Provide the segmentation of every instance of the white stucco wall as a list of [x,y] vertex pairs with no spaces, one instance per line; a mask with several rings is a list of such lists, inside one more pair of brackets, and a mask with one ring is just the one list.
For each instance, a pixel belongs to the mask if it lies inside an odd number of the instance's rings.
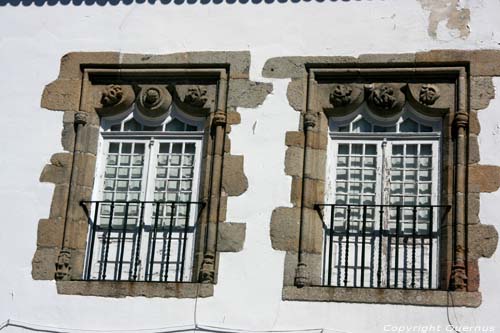
[[[494,326],[500,333],[500,255],[498,251],[492,259],[480,259],[482,303],[479,309],[466,309],[334,303],[283,302],[281,296],[284,254],[271,249],[269,230],[271,211],[278,206],[288,206],[291,178],[284,175],[285,131],[298,129],[298,113],[292,110],[286,99],[287,80],[262,79],[261,70],[266,60],[272,57],[294,55],[356,55],[368,53],[399,53],[448,48],[469,49],[487,48],[500,49],[500,0],[478,0],[460,1],[459,6],[471,9],[470,34],[466,39],[458,38],[457,30],[447,30],[445,20],[438,25],[437,38],[431,38],[427,31],[429,14],[417,0],[396,0],[330,1],[320,2],[240,4],[155,4],[108,5],[0,6],[0,109],[3,115],[0,139],[2,146],[0,161],[0,205],[2,213],[0,239],[0,323],[8,319],[49,326],[103,330],[134,330],[198,324],[247,330],[275,330],[321,328],[339,332],[384,332],[384,325],[439,325],[444,332],[449,319],[458,326]],[[252,58],[251,80],[273,82],[274,91],[258,109],[239,109],[243,122],[230,133],[234,154],[244,154],[249,187],[246,193],[229,201],[228,221],[247,222],[247,236],[243,252],[221,255],[219,281],[213,298],[193,300],[129,298],[117,299],[57,295],[54,281],[33,281],[31,277],[31,260],[35,251],[37,221],[48,216],[53,186],[37,182],[40,172],[53,153],[61,150],[62,113],[41,110],[39,103],[43,87],[58,76],[60,57],[70,51],[116,51],[154,54],[206,50],[250,50]],[[482,129],[480,136],[482,163],[500,165],[498,146],[500,139],[500,97],[479,113]],[[498,193],[481,194],[481,221],[500,228],[497,211],[500,197]],[[499,78],[494,81],[497,91],[500,87]],[[15,332],[21,329],[10,327],[4,330]]]

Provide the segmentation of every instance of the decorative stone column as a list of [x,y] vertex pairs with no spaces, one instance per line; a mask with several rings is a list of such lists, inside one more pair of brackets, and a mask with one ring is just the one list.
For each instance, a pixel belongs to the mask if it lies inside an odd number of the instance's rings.
[[73,205],[78,204],[76,186],[77,188],[77,176],[80,172],[78,169],[81,152],[79,148],[83,141],[82,136],[82,130],[87,122],[87,113],[79,111],[74,114],[74,125],[75,137],[73,147],[72,163],[71,167],[70,180],[67,199],[65,216],[65,220],[62,239],[62,249],[61,249],[55,264],[56,268],[54,276],[56,280],[71,280],[71,240],[69,236],[73,233],[67,231],[74,226],[70,225],[75,222],[70,212],[73,211]]
[[200,282],[205,283],[215,283],[215,268],[217,245],[217,235],[218,223],[220,220],[220,202],[222,187],[222,175],[226,126],[227,122],[226,107],[227,85],[227,74],[221,74],[219,85],[219,92],[217,98],[217,105],[212,117],[212,129],[213,133],[211,167],[212,172],[207,211],[207,218],[205,228],[205,244],[204,253],[199,276]]
[[466,175],[467,171],[467,132],[469,120],[469,116],[467,112],[466,87],[466,73],[461,69],[458,84],[459,95],[458,106],[458,111],[455,116],[454,123],[454,128],[456,136],[456,174],[455,179],[456,183],[454,213],[455,217],[455,222],[453,234],[454,236],[454,255],[451,275],[450,288],[457,291],[467,291],[466,256],[466,206],[466,183],[467,179]]
[[308,90],[306,111],[303,117],[304,142],[302,190],[300,213],[299,238],[298,259],[295,275],[295,286],[300,287],[310,285],[311,281],[310,277],[308,273],[307,265],[304,259],[304,249],[308,241],[308,237],[305,233],[306,228],[305,223],[307,223],[306,218],[307,214],[305,209],[313,207],[305,207],[305,202],[304,198],[308,198],[310,194],[308,192],[311,187],[308,183],[311,181],[311,175],[308,174],[310,169],[308,165],[311,162],[309,157],[312,149],[308,143],[312,140],[313,130],[317,124],[318,118],[313,106],[314,96],[315,91],[314,90],[315,83],[314,74],[310,73],[308,81]]

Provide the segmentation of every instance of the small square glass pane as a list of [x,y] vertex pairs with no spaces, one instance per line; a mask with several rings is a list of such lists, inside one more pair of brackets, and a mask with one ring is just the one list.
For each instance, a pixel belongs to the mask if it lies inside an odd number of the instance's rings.
[[130,181],[129,186],[129,190],[132,191],[140,191],[141,187],[141,181],[139,180],[132,180],[134,181]]
[[426,155],[431,156],[432,154],[432,145],[430,144],[422,144],[420,147],[420,155]]
[[419,168],[421,169],[426,168],[430,168],[432,165],[432,159],[429,157],[420,157],[419,160]]
[[404,153],[404,146],[402,145],[393,145],[392,148],[392,155],[403,155]]
[[349,145],[347,144],[339,144],[338,147],[338,154],[341,155],[348,155],[349,153]]
[[157,180],[155,183],[155,190],[158,191],[164,191],[166,187],[166,181],[162,180]]
[[169,180],[168,183],[168,190],[171,191],[175,191],[179,189],[179,181],[177,181]]
[[115,165],[117,164],[118,156],[114,154],[110,154],[109,156],[108,154],[107,161],[107,165]]
[[110,143],[109,146],[109,153],[119,153],[119,143]]
[[121,152],[125,154],[130,154],[132,151],[132,143],[122,143]]
[[358,182],[351,182],[349,188],[349,193],[357,193],[355,194],[361,193],[362,183]]
[[117,180],[117,191],[127,191],[128,189],[128,181],[123,180],[119,180],[118,182]]
[[193,143],[186,143],[185,146],[185,153],[188,154],[194,154],[195,152],[195,144]]
[[429,183],[425,184],[419,184],[419,194],[430,194],[431,192],[431,184]]
[[431,175],[431,170],[421,170],[418,172],[419,176],[419,181],[431,181],[432,173]]
[[417,158],[415,157],[406,157],[405,160],[405,167],[408,168],[416,168],[417,166]]
[[364,167],[375,167],[376,165],[376,157],[364,157]]
[[159,152],[162,154],[167,154],[169,153],[170,143],[160,143]]
[[180,168],[176,167],[172,167],[171,169],[170,167],[169,174],[169,178],[179,178],[180,176]]
[[181,162],[181,155],[171,155],[170,158],[170,165],[177,166],[179,166]]
[[124,155],[126,156],[120,156],[120,165],[126,166],[130,165],[131,157],[128,155]]
[[140,143],[136,143],[134,146],[134,153],[137,154],[142,154],[140,155],[144,154],[145,146],[144,144]]
[[406,155],[417,155],[418,149],[418,145],[414,144],[408,144],[406,147]]
[[167,155],[159,155],[158,158],[158,165],[162,166],[167,165],[168,157]]
[[390,175],[391,173],[391,181],[402,181],[403,179],[403,171],[401,170],[391,170]]
[[142,176],[142,168],[138,167],[140,168],[135,167],[131,169],[131,177],[134,178],[141,178]]
[[391,159],[392,167],[397,168],[402,168],[403,166],[403,158],[397,157],[392,157]]
[[181,154],[182,152],[182,145],[184,144],[180,143],[174,143],[172,146],[172,153]]
[[364,182],[366,183],[363,183],[363,193],[367,194],[365,193],[371,194],[375,193],[375,183],[368,182]]
[[347,170],[345,169],[337,169],[337,180],[347,180]]
[[363,172],[363,180],[367,181],[372,181],[376,180],[376,170],[374,169],[364,169]]
[[405,175],[405,180],[408,181],[415,181],[417,177],[417,171],[415,170],[406,170]]
[[118,177],[121,178],[128,178],[129,176],[129,168],[123,167],[119,168],[118,169]]
[[365,155],[376,155],[377,153],[377,146],[372,144],[368,144],[366,145],[365,146]]
[[361,180],[361,170],[357,169],[359,170],[353,169],[355,170],[350,170],[350,172],[349,179],[352,180]]
[[143,165],[143,161],[144,159],[143,155],[133,155],[132,158],[132,164],[138,166],[139,166]]
[[363,145],[361,144],[352,144],[352,150],[351,155],[362,155],[363,153]]
[[162,167],[158,167],[156,173],[156,177],[159,178],[166,178],[167,176],[167,168]]
[[167,193],[167,201],[173,201],[171,202],[177,201],[178,195],[176,192],[169,192],[171,193]]
[[108,167],[107,167],[105,171],[105,177],[108,178],[112,178],[116,177],[116,168]]
[[362,157],[360,156],[353,156],[352,158],[351,156],[350,163],[351,167],[361,167],[362,165]]
[[339,156],[337,159],[337,166],[342,167],[346,167],[348,162],[348,157],[346,156]]
[[184,181],[182,181],[181,184],[181,190],[188,190],[188,191],[192,189],[192,181],[188,180]]
[[104,183],[104,190],[113,191],[115,186],[115,181],[113,180],[105,180]]
[[183,157],[183,166],[192,166],[194,163],[194,156],[192,155],[187,155]]

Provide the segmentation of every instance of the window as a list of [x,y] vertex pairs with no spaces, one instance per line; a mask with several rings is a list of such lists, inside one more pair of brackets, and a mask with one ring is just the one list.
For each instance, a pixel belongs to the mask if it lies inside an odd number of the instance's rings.
[[330,117],[330,128],[329,163],[327,167],[327,190],[323,210],[330,220],[325,230],[325,245],[323,277],[323,285],[357,287],[400,288],[438,288],[439,230],[441,209],[439,205],[441,118],[422,117],[408,106],[398,119],[376,119],[368,109],[362,107],[345,119]]
[[295,65],[288,88],[290,105],[301,113],[299,130],[286,133],[285,173],[291,177],[291,207],[279,207],[274,210],[271,220],[271,238],[274,249],[286,251],[283,294],[284,300],[411,304],[446,306],[450,292],[455,298],[455,305],[476,306],[481,302],[477,287],[477,268],[467,235],[472,236],[467,219],[476,213],[467,207],[477,202],[467,189],[478,186],[466,182],[470,164],[478,161],[468,156],[469,146],[477,151],[477,146],[469,145],[468,123],[469,113],[468,106],[470,81],[467,67],[442,61],[440,67],[398,56],[366,55],[358,59],[338,57],[283,58],[273,59],[266,64],[264,71],[270,77],[283,77],[291,62]]
[[240,120],[237,107],[257,107],[271,90],[271,84],[256,84],[248,79],[250,52],[200,52],[169,55],[135,55],[104,52],[74,52],[62,57],[58,79],[45,87],[41,107],[52,110],[64,111],[62,141],[64,152],[54,154],[39,180],[56,184],[49,217],[39,221],[37,248],[33,261],[32,277],[37,280],[57,280],[57,293],[114,297],[137,296],[191,298],[213,296],[220,252],[237,252],[242,249],[245,236],[245,223],[226,222],[227,197],[240,195],[247,190],[248,183],[243,170],[243,155],[232,155],[228,134]]
[[140,112],[131,112],[115,120],[105,118],[101,119],[102,139],[99,146],[96,179],[91,210],[96,219],[91,221],[86,262],[86,279],[148,281],[191,281],[194,250],[194,244],[198,213],[203,206],[198,197],[203,130],[203,119],[188,118],[177,110],[170,113],[168,117],[154,121],[142,119]]

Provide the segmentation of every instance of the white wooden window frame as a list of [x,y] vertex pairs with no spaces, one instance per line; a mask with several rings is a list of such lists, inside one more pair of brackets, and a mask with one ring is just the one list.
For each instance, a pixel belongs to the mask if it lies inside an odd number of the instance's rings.
[[[96,175],[92,197],[94,201],[103,201],[106,162],[110,143],[144,143],[145,147],[142,179],[143,184],[139,201],[154,201],[155,184],[157,161],[160,144],[165,143],[178,143],[187,144],[191,143],[195,145],[195,151],[191,197],[190,201],[195,202],[199,198],[201,158],[202,154],[204,133],[203,128],[204,119],[187,116],[174,109],[165,118],[154,121],[144,119],[139,113],[132,109],[124,115],[114,118],[102,119],[101,128],[98,145],[96,165]],[[175,119],[197,128],[197,131],[123,131],[123,124],[133,118],[144,125],[149,126],[165,125]],[[183,281],[191,281],[195,234],[189,232],[184,267]],[[102,242],[102,237],[96,237],[96,239],[92,261],[92,279],[96,278],[99,270],[94,267],[99,264],[103,248],[97,245]],[[151,205],[145,205],[144,222],[146,226],[153,224],[153,213]],[[197,218],[197,207],[192,207],[188,222],[190,226],[195,225]],[[112,279],[116,273],[112,260],[108,260],[108,269],[110,273],[106,279]],[[147,247],[141,245],[140,262],[147,258]],[[111,125],[121,124],[122,131],[110,131]],[[122,276],[126,278],[128,274],[127,265],[122,266]],[[144,280],[144,266],[141,265],[138,274]],[[131,245],[131,239],[127,237],[125,244],[126,251]],[[159,274],[153,266],[153,274]],[[147,233],[143,230],[144,239]],[[156,255],[154,263],[158,263]],[[90,216],[94,216],[94,210]],[[84,261],[88,264],[88,258]]]
[[[328,147],[327,162],[327,186],[325,196],[325,202],[329,204],[336,204],[337,157],[339,144],[375,144],[377,148],[377,166],[374,204],[391,204],[383,201],[389,196],[383,194],[384,186],[389,192],[390,186],[390,160],[392,153],[392,146],[398,144],[432,144],[432,174],[431,205],[440,205],[441,165],[441,121],[428,117],[419,115],[408,107],[398,119],[387,119],[377,118],[370,114],[366,107],[362,107],[353,114],[340,118],[329,117],[330,140]],[[432,128],[433,132],[411,132],[407,133],[395,132],[339,132],[338,128],[348,126],[352,131],[352,124],[363,117],[374,126],[387,126],[401,123],[408,118],[418,123]],[[331,269],[332,275],[331,279],[339,284],[344,277],[338,275],[341,271],[337,269],[342,263],[336,261],[343,251],[339,248],[339,244],[335,244],[333,248],[333,257],[336,258]],[[439,279],[439,238],[434,246],[432,288],[437,288]],[[359,267],[348,271],[348,286],[353,286],[353,279],[357,279]],[[439,226],[438,213],[433,216],[433,232],[439,232]],[[359,263],[359,253],[350,244],[350,253],[355,253],[355,261]],[[322,280],[325,284],[327,269],[323,268],[322,273]],[[326,265],[326,251],[323,251],[323,264]],[[382,285],[386,284],[385,273],[382,276]],[[387,226],[387,219],[384,219],[384,230]],[[382,271],[386,272],[387,267],[384,263]],[[374,224],[375,231],[379,228],[378,223]],[[368,271],[364,276],[370,276]],[[382,260],[385,264],[387,258]],[[385,154],[381,153],[383,148]],[[364,269],[369,270],[370,266]]]

